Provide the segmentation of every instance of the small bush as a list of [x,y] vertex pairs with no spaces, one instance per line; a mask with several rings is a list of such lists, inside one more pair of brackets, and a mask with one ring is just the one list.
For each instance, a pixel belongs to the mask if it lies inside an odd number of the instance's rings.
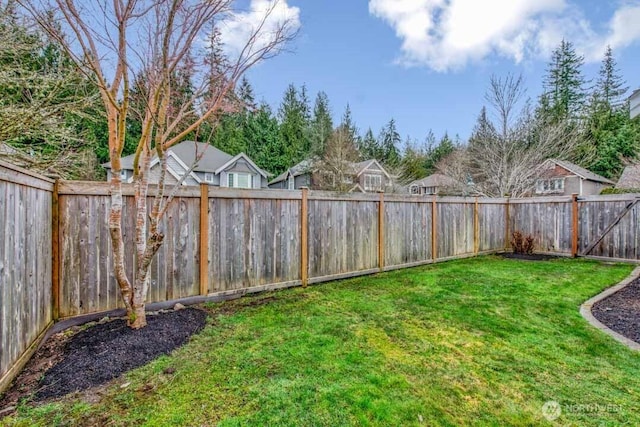
[[512,234],[512,238],[511,243],[514,253],[519,254],[533,254],[535,248],[534,237],[530,234],[525,236],[521,231],[514,231]]

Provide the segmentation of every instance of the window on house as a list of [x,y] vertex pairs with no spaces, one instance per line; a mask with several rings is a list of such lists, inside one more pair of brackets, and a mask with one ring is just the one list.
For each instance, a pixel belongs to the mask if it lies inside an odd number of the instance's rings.
[[128,180],[127,179],[127,171],[123,169],[123,170],[120,171],[120,177],[122,181]]
[[437,192],[437,187],[433,186],[431,187],[426,187],[425,190],[425,194],[431,195],[435,195]]
[[410,188],[410,194],[417,195],[421,194],[420,193],[420,188],[416,185],[412,185]]
[[253,183],[254,179],[253,175],[246,173],[234,173],[228,173],[228,186],[231,188],[240,188],[249,189],[253,188]]
[[536,185],[536,194],[555,193],[562,193],[564,190],[564,178],[554,178],[552,179],[541,179],[537,180]]
[[294,190],[295,188],[295,178],[292,176],[294,175],[290,175],[288,179],[288,189],[290,190]]
[[205,173],[204,178],[205,178],[205,182],[209,183],[213,183],[214,181],[214,174],[212,173]]
[[365,191],[382,191],[382,175],[364,174],[364,187]]

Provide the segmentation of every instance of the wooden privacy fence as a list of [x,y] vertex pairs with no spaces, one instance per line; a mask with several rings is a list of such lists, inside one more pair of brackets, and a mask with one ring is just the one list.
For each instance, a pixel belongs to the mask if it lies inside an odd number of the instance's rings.
[[[239,190],[204,186],[179,188],[163,221],[165,240],[153,263],[149,301],[164,301],[199,295],[244,293],[320,282],[504,249],[507,229],[503,214],[504,202],[500,200],[467,198],[423,198],[377,194],[341,194],[300,190]],[[111,243],[107,227],[109,207],[108,183],[60,182],[56,192],[59,205],[59,254],[60,287],[54,305],[62,318],[122,307],[112,269]],[[127,247],[133,247],[134,229],[134,213],[133,187],[125,186],[123,217],[123,232]],[[133,271],[135,258],[132,251],[126,259],[127,271]],[[154,199],[152,187],[148,203]]]
[[34,345],[53,321],[52,304],[52,249],[52,221],[54,181],[33,174],[9,164],[0,161],[0,391],[19,370],[27,358]]
[[[640,206],[637,195],[511,199],[405,196],[389,194],[342,194],[301,190],[235,190],[204,186],[179,188],[161,224],[166,238],[153,262],[148,302],[161,302],[202,295],[222,297],[320,282],[509,249],[510,234],[516,229],[535,237],[537,251],[562,255],[591,256],[623,260],[640,260]],[[107,228],[110,202],[108,184],[99,182],[53,181],[0,162],[0,391],[20,368],[53,320],[105,311],[123,307],[113,273],[110,236]],[[133,248],[134,228],[133,185],[124,184],[123,232],[127,248]],[[134,253],[129,251],[126,261],[127,272],[134,271]],[[150,205],[155,190],[150,188]]]

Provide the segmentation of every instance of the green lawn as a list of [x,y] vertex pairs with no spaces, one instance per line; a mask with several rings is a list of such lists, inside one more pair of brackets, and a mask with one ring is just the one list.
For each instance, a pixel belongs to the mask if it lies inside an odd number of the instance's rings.
[[[261,295],[209,307],[215,314],[206,329],[170,357],[163,357],[113,383],[98,402],[88,403],[75,396],[39,407],[21,406],[16,417],[3,421],[8,425],[222,425],[289,425],[324,426],[357,425],[553,425],[542,416],[541,407],[548,400],[558,401],[564,410],[556,425],[640,425],[640,356],[588,325],[579,314],[579,304],[625,277],[633,267],[567,259],[544,262],[528,262],[481,257]],[[162,373],[168,367],[176,369],[174,374]],[[119,388],[126,381],[131,383],[126,389]],[[255,304],[266,297],[272,301]]]

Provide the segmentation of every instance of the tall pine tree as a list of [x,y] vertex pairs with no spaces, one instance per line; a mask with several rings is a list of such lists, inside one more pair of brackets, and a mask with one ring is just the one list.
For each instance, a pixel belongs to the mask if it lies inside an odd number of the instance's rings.
[[379,143],[382,149],[382,157],[377,159],[382,161],[386,165],[392,167],[398,166],[400,159],[400,155],[398,147],[401,142],[401,138],[396,126],[395,119],[391,119],[382,130],[379,137]]
[[311,120],[310,137],[310,154],[313,156],[321,156],[324,151],[325,146],[328,140],[331,136],[333,132],[333,122],[328,97],[326,93],[321,91],[316,96],[313,112],[313,116]]
[[543,113],[546,119],[555,122],[567,119],[575,119],[580,118],[586,100],[585,79],[582,73],[584,58],[577,54],[573,44],[563,39],[559,46],[553,51],[544,80],[544,91],[540,104]]
[[284,143],[292,165],[308,157],[310,145],[309,140],[309,109],[306,97],[306,88],[299,92],[292,83],[286,90],[278,112],[278,116],[280,123],[280,135]]

